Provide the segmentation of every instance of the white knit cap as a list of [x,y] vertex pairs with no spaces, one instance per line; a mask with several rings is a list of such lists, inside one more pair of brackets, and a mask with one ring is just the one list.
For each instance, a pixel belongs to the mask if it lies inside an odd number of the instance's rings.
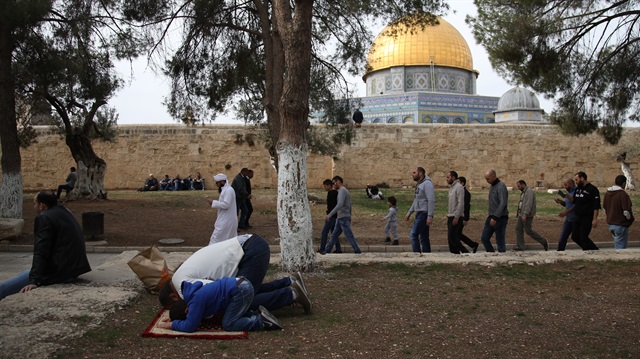
[[228,180],[227,179],[227,176],[224,174],[218,173],[220,174],[218,174],[214,176],[214,181],[216,182],[225,180],[224,181]]

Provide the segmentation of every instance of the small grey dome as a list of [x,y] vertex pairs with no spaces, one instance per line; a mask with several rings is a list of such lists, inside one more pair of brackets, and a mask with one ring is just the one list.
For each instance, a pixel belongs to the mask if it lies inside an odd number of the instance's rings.
[[503,94],[498,103],[498,109],[494,112],[499,112],[519,110],[541,110],[539,101],[533,92],[520,87],[515,87]]

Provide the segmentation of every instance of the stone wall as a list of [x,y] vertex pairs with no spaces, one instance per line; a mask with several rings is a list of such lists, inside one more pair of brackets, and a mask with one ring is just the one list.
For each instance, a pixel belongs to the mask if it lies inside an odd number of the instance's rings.
[[[595,185],[602,187],[611,185],[615,176],[620,173],[620,167],[611,154],[613,147],[608,145],[598,136],[564,137],[553,126],[537,125],[448,125],[444,124],[422,125],[366,124],[356,130],[357,134],[352,144],[344,147],[339,159],[314,155],[308,157],[308,175],[309,187],[320,188],[323,179],[338,175],[343,177],[348,188],[363,188],[368,183],[386,182],[392,187],[414,186],[409,172],[417,166],[425,167],[437,186],[446,187],[445,174],[451,168],[467,178],[471,187],[487,187],[482,174],[489,168],[496,169],[498,176],[512,187],[519,178],[533,186],[538,180],[545,187],[559,188],[563,179],[580,170],[584,170]],[[233,177],[244,166],[255,170],[253,185],[258,188],[277,188],[277,179],[260,136],[262,131],[254,126],[232,125],[210,125],[191,128],[180,125],[155,125],[139,126],[125,125],[119,127],[120,134],[116,143],[94,142],[95,152],[107,162],[106,189],[132,189],[141,187],[147,175],[152,172],[159,178],[167,173],[172,179],[177,174],[183,176],[201,171],[211,189],[212,175],[221,172]],[[69,167],[75,165],[68,149],[60,136],[49,130],[41,128],[38,143],[21,151],[24,187],[26,191],[57,187],[66,177]],[[640,128],[627,128],[624,135],[640,139]],[[638,159],[630,158],[631,166],[636,179],[640,177]]]

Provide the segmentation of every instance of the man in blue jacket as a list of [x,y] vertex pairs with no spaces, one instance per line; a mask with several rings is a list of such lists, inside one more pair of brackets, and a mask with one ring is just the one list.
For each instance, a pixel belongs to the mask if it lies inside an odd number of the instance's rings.
[[159,327],[184,332],[194,332],[199,326],[203,318],[214,316],[218,313],[223,312],[222,327],[225,331],[253,331],[265,329],[274,330],[282,328],[279,321],[261,305],[258,312],[248,311],[250,305],[253,299],[253,285],[243,277],[235,278],[225,277],[206,284],[201,281],[191,282],[183,281],[181,286],[187,308],[176,305],[171,309],[171,318],[165,318]]

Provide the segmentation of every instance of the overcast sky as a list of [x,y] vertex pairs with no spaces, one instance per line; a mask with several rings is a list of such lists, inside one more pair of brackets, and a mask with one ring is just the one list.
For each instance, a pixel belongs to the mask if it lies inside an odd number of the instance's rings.
[[[119,63],[118,70],[123,77],[129,79],[129,74],[133,71],[133,79],[110,101],[109,105],[116,108],[119,114],[118,124],[172,124],[177,122],[171,118],[163,104],[164,99],[169,93],[169,80],[160,74],[156,75],[147,65],[146,57],[136,60],[132,65],[127,62]],[[475,15],[476,9],[471,0],[454,0],[449,2],[452,10],[444,18],[456,28],[465,39],[470,47],[473,58],[473,67],[480,72],[476,83],[478,95],[499,97],[513,87],[495,73],[491,67],[487,54],[483,47],[477,45],[469,27],[464,21],[467,14]],[[356,96],[361,97],[366,95],[365,85],[360,77],[356,77],[351,80],[357,87]],[[538,95],[541,106],[546,113],[550,113],[553,107],[553,103]],[[216,123],[241,123],[230,119],[216,120]],[[382,30],[381,28],[374,30],[374,34]]]

